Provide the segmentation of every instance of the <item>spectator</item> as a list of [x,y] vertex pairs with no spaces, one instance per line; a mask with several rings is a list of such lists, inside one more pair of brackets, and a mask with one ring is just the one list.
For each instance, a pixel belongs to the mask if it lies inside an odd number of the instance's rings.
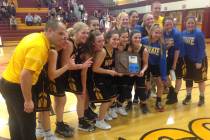
[[7,10],[8,4],[9,6],[8,0],[3,0],[2,4]]
[[8,7],[8,12],[10,16],[12,16],[10,15],[16,16],[16,9],[14,3],[10,3]]
[[57,15],[56,9],[55,8],[51,8],[53,9],[49,10],[48,16],[50,17],[48,18],[55,18]]
[[31,13],[28,13],[25,18],[25,24],[28,26],[32,26],[33,24],[33,15],[32,17]]
[[12,15],[11,14],[10,21],[10,30],[13,29],[15,29],[16,31],[17,23],[16,18]]
[[41,26],[42,20],[40,16],[36,14],[34,14],[33,23],[34,25],[38,25]]
[[83,15],[85,11],[84,6],[82,3],[80,4],[79,5],[79,10],[81,14],[81,20],[83,17]]

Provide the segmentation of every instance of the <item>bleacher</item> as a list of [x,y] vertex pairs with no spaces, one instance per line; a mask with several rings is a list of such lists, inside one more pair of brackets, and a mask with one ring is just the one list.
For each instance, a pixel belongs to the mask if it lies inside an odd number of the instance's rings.
[[[41,26],[26,26],[24,20],[26,15],[29,13],[33,14],[36,13],[41,16],[42,20],[42,21],[46,21],[48,19],[46,19],[48,12],[48,8],[44,7],[38,8],[37,5],[36,0],[14,0],[14,2],[16,5],[16,11],[17,29],[15,30],[11,30],[9,24],[9,20],[7,21],[0,21],[0,35],[4,44],[5,47],[13,46],[17,44],[20,39],[24,36],[33,32],[39,32],[43,30],[45,24],[43,22],[42,24]],[[100,1],[96,0],[82,0],[83,5],[84,4],[86,11],[90,14],[88,15],[92,14],[94,10],[103,10],[106,8]]]

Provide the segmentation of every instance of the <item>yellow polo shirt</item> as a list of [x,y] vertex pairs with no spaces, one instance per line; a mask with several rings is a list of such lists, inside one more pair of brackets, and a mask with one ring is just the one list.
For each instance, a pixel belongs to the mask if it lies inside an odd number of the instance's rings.
[[25,69],[29,70],[34,71],[34,73],[32,79],[32,83],[33,85],[37,82],[38,78],[39,75],[48,58],[49,42],[44,33],[33,33],[24,37],[17,46],[12,56],[6,69],[3,73],[2,77],[8,81],[14,83],[20,83],[20,75],[22,70]]
[[159,17],[158,19],[155,19],[154,23],[157,24],[159,24],[162,29],[163,27],[163,21],[164,17],[160,16]]

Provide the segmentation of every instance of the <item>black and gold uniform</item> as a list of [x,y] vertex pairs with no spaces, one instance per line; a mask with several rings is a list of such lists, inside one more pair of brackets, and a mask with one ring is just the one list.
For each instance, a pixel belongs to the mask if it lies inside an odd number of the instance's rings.
[[[81,72],[82,70],[80,69],[78,70],[73,70],[69,72],[68,81],[67,90],[76,94],[81,94],[83,89],[82,89]],[[86,49],[83,45],[76,45],[73,39],[70,39],[70,40],[73,44],[73,51],[72,56],[76,57],[75,58],[75,63],[78,64],[83,64],[81,63],[85,62],[85,55],[87,50]]]
[[[116,91],[115,78],[112,76],[107,74],[103,74],[93,73],[94,85],[94,92],[95,100],[98,102],[108,102],[114,97],[116,97]],[[106,51],[106,55],[104,60],[101,66],[101,67],[105,69],[112,70],[114,66],[113,55],[114,54],[109,54],[105,46],[104,48]]]

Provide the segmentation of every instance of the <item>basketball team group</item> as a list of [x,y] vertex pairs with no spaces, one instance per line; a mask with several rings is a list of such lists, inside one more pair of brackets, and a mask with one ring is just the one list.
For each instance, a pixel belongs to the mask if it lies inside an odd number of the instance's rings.
[[[151,13],[145,14],[139,23],[138,11],[123,12],[119,13],[115,21],[111,22],[110,27],[101,32],[99,29],[99,19],[93,16],[89,17],[87,23],[80,22],[76,22],[71,28],[67,29],[64,23],[58,20],[49,20],[45,26],[44,32],[30,34],[24,37],[16,47],[10,60],[0,80],[0,91],[5,101],[9,116],[9,126],[10,136],[12,140],[35,140],[40,137],[46,140],[53,140],[57,139],[51,129],[50,112],[54,111],[56,115],[56,124],[55,133],[65,137],[72,137],[76,129],[64,122],[63,118],[64,108],[67,101],[66,91],[74,93],[77,99],[76,111],[78,118],[78,130],[91,132],[96,129],[107,130],[112,127],[108,122],[114,119],[117,119],[119,115],[126,116],[132,109],[132,104],[138,104],[142,114],[146,114],[150,112],[147,101],[151,96],[155,98],[155,109],[159,112],[164,112],[164,104],[171,105],[178,102],[177,96],[184,79],[186,86],[186,96],[182,103],[184,105],[190,105],[193,83],[198,83],[199,93],[194,95],[200,97],[197,104],[199,108],[205,104],[205,82],[207,79],[207,56],[205,50],[205,37],[201,30],[196,25],[196,17],[190,16],[186,17],[183,31],[179,31],[174,23],[174,19],[168,16],[164,17],[160,16],[161,4],[158,0],[151,4]],[[126,52],[138,54],[140,69],[138,73],[121,73],[115,69],[116,54]],[[166,102],[162,102],[162,94],[167,91],[167,97]],[[96,112],[96,107],[95,103],[100,103]],[[134,97],[132,98],[132,89],[134,89]],[[174,79],[174,86],[171,84]],[[52,105],[51,103],[52,98],[54,100]]]

